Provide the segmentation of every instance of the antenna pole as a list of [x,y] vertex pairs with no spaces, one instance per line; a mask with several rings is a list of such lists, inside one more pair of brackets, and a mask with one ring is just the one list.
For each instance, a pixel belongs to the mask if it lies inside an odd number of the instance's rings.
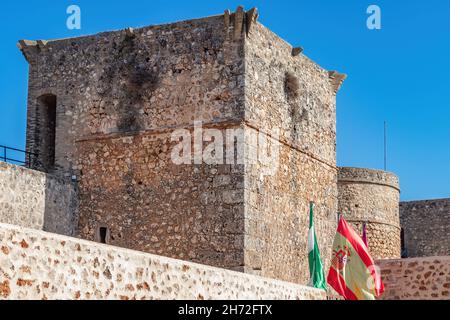
[[384,169],[386,172],[387,168],[387,123],[388,122],[384,121]]

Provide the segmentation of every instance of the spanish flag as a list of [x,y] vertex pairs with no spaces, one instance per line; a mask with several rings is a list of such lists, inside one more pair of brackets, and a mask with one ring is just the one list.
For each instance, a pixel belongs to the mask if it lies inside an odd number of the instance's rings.
[[376,266],[368,251],[367,247],[357,232],[356,233],[341,215],[333,246],[332,259],[330,268],[327,279],[328,284],[347,300],[373,300],[377,297],[381,296],[384,291],[384,286]]

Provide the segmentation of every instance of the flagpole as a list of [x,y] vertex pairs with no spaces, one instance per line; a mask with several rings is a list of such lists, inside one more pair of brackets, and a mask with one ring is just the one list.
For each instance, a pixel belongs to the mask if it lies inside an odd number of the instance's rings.
[[315,204],[311,200],[310,205],[310,219],[308,237],[308,261],[310,273],[310,285],[316,288],[323,289],[327,289],[326,279],[323,268],[323,264],[320,258],[320,252],[314,226],[314,210]]
[[384,121],[384,171],[388,170],[387,169],[387,123],[388,122]]

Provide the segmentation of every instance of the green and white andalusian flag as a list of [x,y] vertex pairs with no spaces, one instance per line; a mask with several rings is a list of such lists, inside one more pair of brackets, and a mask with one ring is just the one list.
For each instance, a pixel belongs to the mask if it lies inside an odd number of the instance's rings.
[[327,288],[322,262],[320,258],[320,254],[317,242],[315,230],[314,225],[314,219],[313,215],[314,207],[314,203],[310,202],[310,222],[308,238],[308,255],[310,275],[310,285],[316,288],[323,289]]

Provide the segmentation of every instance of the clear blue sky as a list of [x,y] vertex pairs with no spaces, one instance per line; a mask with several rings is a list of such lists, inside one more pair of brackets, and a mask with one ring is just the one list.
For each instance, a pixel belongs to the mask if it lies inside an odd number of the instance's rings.
[[[337,127],[338,137],[338,165],[383,168],[383,120],[389,121],[388,169],[398,174],[401,180],[403,200],[450,197],[450,1],[438,0],[378,0],[366,1],[362,0],[230,1],[207,0],[203,1],[97,0],[64,1],[38,0],[32,1],[2,1],[0,8],[1,41],[0,46],[0,144],[23,148],[25,144],[27,79],[27,64],[16,46],[17,39],[45,39],[71,37],[103,31],[170,22],[223,13],[224,8],[235,9],[240,3],[247,8],[257,6],[260,12],[260,21],[293,45],[304,47],[306,55],[328,70],[338,70],[350,75],[338,95]],[[382,12],[382,30],[372,32],[366,28],[366,9],[371,4],[380,5]],[[71,4],[80,5],[82,12],[82,29],[74,31],[66,28],[66,8]]]

